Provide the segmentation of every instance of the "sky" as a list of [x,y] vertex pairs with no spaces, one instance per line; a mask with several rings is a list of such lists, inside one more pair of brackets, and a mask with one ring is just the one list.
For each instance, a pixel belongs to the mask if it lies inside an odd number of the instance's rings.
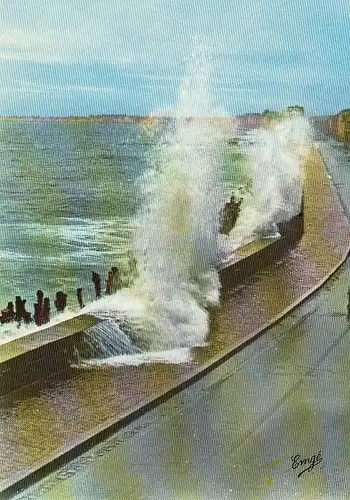
[[0,0],[0,115],[31,115],[54,116],[102,114],[147,114],[175,106],[178,99],[180,82],[185,72],[186,62],[193,48],[194,36],[203,39],[209,49],[213,66],[211,91],[213,103],[231,115],[253,112],[261,112],[265,109],[279,110],[297,104],[305,106],[307,114],[332,114],[350,106],[350,0],[160,0],[56,0],[50,4],[47,0]]

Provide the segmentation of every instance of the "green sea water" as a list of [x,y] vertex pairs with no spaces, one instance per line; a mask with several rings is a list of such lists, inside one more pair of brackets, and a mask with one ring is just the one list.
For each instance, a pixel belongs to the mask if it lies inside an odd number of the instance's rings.
[[[137,181],[149,165],[149,157],[156,138],[143,134],[138,126],[113,123],[38,121],[33,120],[15,121],[0,121],[0,305],[1,309],[18,294],[27,299],[28,310],[32,310],[36,297],[36,290],[41,289],[53,301],[55,292],[61,290],[68,294],[68,304],[73,309],[77,307],[75,292],[77,287],[83,287],[85,303],[93,299],[93,285],[91,281],[91,270],[100,273],[103,288],[108,269],[115,264],[126,272],[128,252],[132,251],[135,214],[140,203]],[[237,147],[228,146],[222,169],[223,186],[228,195],[233,187],[247,182],[247,174],[244,164],[244,157]]]

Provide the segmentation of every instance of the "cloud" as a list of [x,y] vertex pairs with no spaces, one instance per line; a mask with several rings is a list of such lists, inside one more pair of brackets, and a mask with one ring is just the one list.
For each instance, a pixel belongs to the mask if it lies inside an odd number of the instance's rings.
[[330,9],[328,0],[310,1],[269,0],[223,1],[199,0],[192,2],[177,0],[166,2],[159,0],[98,1],[88,0],[57,0],[48,6],[46,0],[26,0],[24,9],[20,9],[19,3],[3,0],[2,33],[0,37],[0,56],[10,60],[12,50],[13,59],[66,63],[89,62],[103,62],[113,64],[132,64],[148,67],[172,69],[176,72],[183,66],[185,56],[190,52],[193,35],[202,33],[211,47],[214,58],[229,56],[238,57],[256,57],[272,54],[286,54],[292,50],[300,54],[313,52],[320,40],[329,38],[331,31],[327,30],[319,36],[323,25],[331,20],[343,19],[348,9],[343,1],[333,2]]
[[[134,60],[133,55],[118,35],[118,30],[113,29],[108,15],[108,10],[99,12],[97,2],[87,2],[83,4],[79,2],[55,2],[48,7],[47,2],[27,0],[24,11],[19,10],[18,3],[13,3],[2,20],[2,33],[0,39],[0,58],[7,59],[22,60],[51,63],[69,63],[103,61],[118,64],[128,64]],[[104,14],[106,19],[101,18]]]
[[[171,105],[185,68],[185,59],[191,53],[194,34],[202,36],[209,47],[214,65],[213,85],[218,99],[222,98],[232,108],[235,94],[239,93],[241,105],[251,105],[253,96],[261,94],[261,100],[277,91],[282,95],[298,88],[301,98],[305,93],[305,87],[317,89],[321,101],[321,85],[333,86],[339,78],[349,82],[349,32],[350,6],[346,0],[308,0],[244,0],[198,0],[194,2],[183,0],[73,0],[56,0],[49,5],[47,0],[1,0],[0,63],[4,69],[0,72],[0,87],[11,92],[10,80],[16,78],[22,81],[34,80],[41,93],[50,92],[50,79],[54,79],[64,95],[71,89],[75,93],[101,95],[131,93],[141,107],[146,105],[141,93],[146,91],[153,96],[146,104],[155,107]],[[19,84],[13,92],[26,86]],[[163,102],[156,102],[157,94]]]

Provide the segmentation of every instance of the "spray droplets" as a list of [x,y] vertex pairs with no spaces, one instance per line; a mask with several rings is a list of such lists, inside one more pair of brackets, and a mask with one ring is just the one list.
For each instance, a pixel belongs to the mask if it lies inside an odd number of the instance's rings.
[[276,224],[289,219],[298,213],[301,207],[302,191],[302,169],[310,144],[310,131],[308,121],[302,117],[289,119],[269,129],[260,128],[250,133],[250,145],[245,149],[249,160],[252,183],[251,193],[245,196],[238,222],[231,234],[231,238],[235,243],[236,247],[245,242],[260,236],[274,236],[276,232]]
[[[119,323],[125,325],[135,344],[147,350],[161,350],[204,345],[209,333],[208,309],[218,303],[220,286],[217,269],[219,258],[219,215],[223,200],[221,172],[224,157],[227,152],[226,135],[228,121],[208,119],[215,117],[224,118],[224,114],[216,112],[211,101],[210,78],[211,69],[203,45],[199,42],[187,63],[187,73],[183,79],[179,91],[179,102],[161,133],[157,130],[158,140],[152,147],[148,168],[138,183],[143,200],[137,216],[135,239],[139,276],[132,287],[96,303],[95,310],[103,311],[103,317],[117,315]],[[308,131],[304,120],[291,120],[274,129],[253,131],[247,153],[251,166],[252,192],[245,196],[241,213],[231,235],[238,245],[258,231],[274,230],[275,224],[296,214],[300,207],[302,191],[300,173]]]

